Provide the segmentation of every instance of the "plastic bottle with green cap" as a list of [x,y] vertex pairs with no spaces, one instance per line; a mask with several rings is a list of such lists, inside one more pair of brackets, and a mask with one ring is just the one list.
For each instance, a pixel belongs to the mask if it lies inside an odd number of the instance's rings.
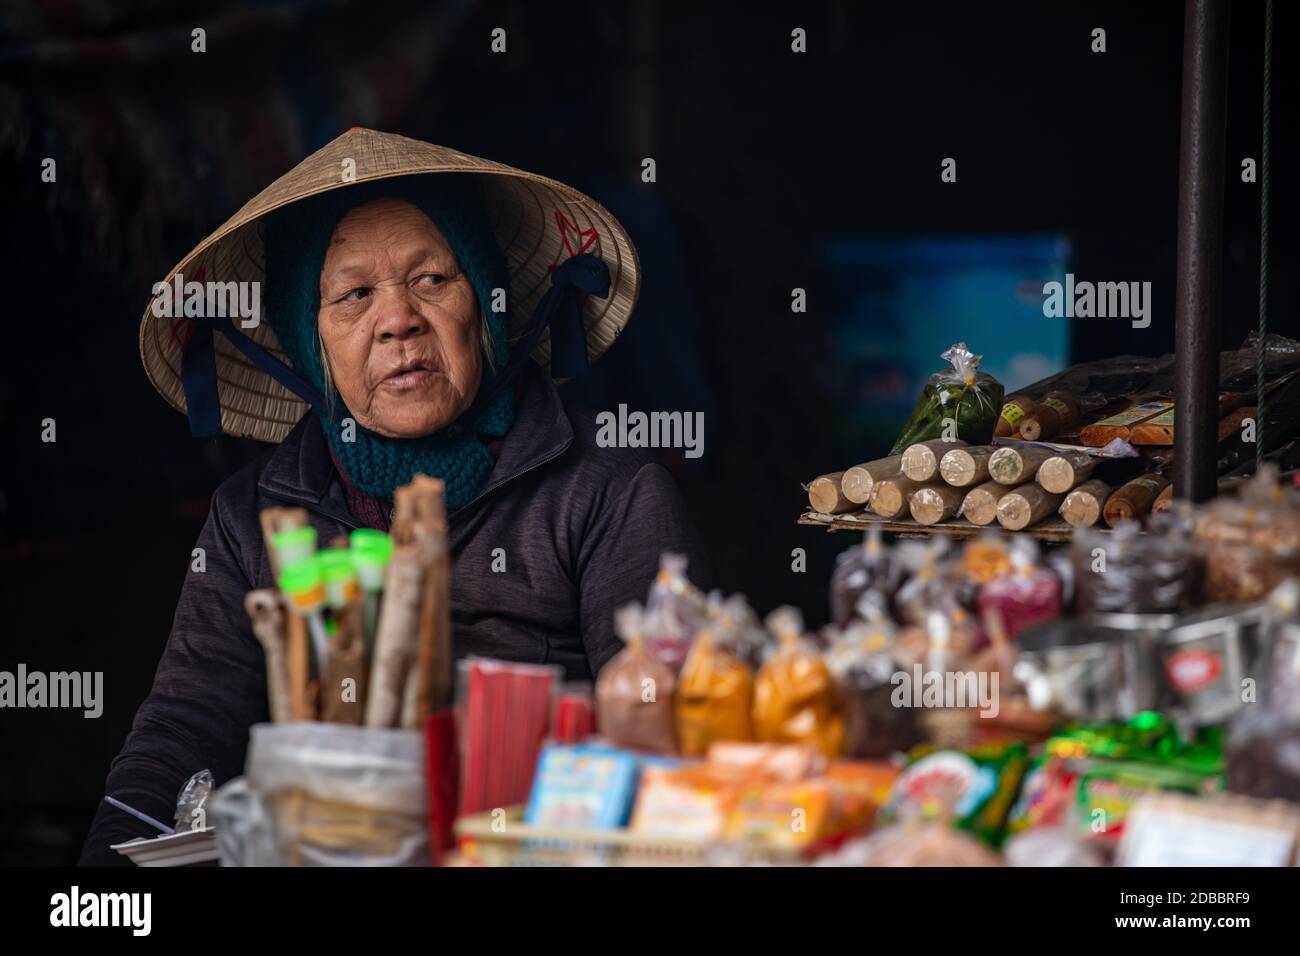
[[276,532],[271,537],[271,543],[281,568],[297,564],[313,557],[316,553],[317,537],[316,529],[310,525]]
[[393,542],[389,534],[373,529],[355,529],[350,536],[350,545],[352,560],[359,584],[365,595],[363,607],[363,634],[367,654],[372,650],[380,604],[380,594],[383,589],[387,566],[392,556]]
[[361,589],[368,593],[376,593],[383,589],[385,568],[392,555],[393,546],[391,537],[386,533],[371,529],[356,529],[350,535],[351,557]]
[[321,551],[318,556],[325,590],[326,605],[332,610],[341,610],[357,598],[359,593],[358,576],[354,567],[352,555],[349,550],[338,548],[329,548]]

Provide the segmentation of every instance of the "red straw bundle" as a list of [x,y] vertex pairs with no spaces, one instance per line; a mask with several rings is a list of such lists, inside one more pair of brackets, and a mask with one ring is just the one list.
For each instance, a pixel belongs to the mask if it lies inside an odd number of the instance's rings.
[[488,811],[526,803],[537,759],[548,728],[552,688],[561,675],[558,668],[472,658],[462,663],[464,674],[461,731],[462,744],[460,813],[464,814]]

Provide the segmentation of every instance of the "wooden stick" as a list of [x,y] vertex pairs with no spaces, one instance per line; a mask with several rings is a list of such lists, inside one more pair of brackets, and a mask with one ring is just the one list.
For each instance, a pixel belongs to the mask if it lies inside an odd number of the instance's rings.
[[869,501],[875,485],[880,480],[900,474],[902,455],[898,455],[853,466],[842,473],[840,485],[844,498],[856,504],[863,505]]
[[1032,483],[1018,487],[1001,498],[997,506],[997,520],[1002,527],[1015,532],[1031,526],[1056,510],[1063,500],[1064,495],[1051,493]]
[[[296,721],[314,719],[315,711],[312,702],[312,690],[310,678],[310,654],[306,623],[300,615],[287,611],[285,623],[286,643],[286,668],[288,683],[290,718]],[[275,507],[261,510],[259,517],[272,574],[277,586],[281,569],[277,552],[273,544],[273,537],[276,533],[304,527],[308,524],[306,509]]]
[[417,648],[423,584],[434,545],[433,536],[417,529],[410,543],[401,544],[395,543],[387,572],[366,705],[366,725],[372,727],[394,727],[399,719],[407,671],[413,661]]
[[1014,446],[1006,446],[998,448],[989,460],[989,473],[994,480],[1007,485],[1015,485],[1031,480],[1043,462],[1058,453],[1054,450],[1040,445],[1022,444]]
[[938,484],[918,489],[910,498],[909,506],[912,517],[920,524],[931,525],[954,517],[964,501],[965,493],[961,488]]
[[1173,485],[1169,483],[1159,494],[1156,498],[1151,507],[1151,513],[1154,514],[1162,513],[1171,509],[1173,505]]
[[1062,393],[1052,393],[1042,399],[1033,413],[1024,417],[1020,424],[1019,433],[1022,438],[1030,441],[1050,439],[1072,427],[1079,419],[1081,408],[1079,400],[1073,396]]
[[434,712],[450,706],[452,693],[452,656],[450,620],[449,559],[447,551],[445,508],[443,502],[444,485],[441,481],[419,474],[411,484],[398,492],[405,492],[405,499],[398,502],[398,518],[408,518],[432,538],[432,551],[422,590],[419,639],[414,670],[408,675],[404,692],[401,725],[408,729],[419,729]]
[[940,475],[946,483],[955,487],[967,488],[985,481],[989,478],[988,462],[996,450],[993,446],[977,446],[973,447],[953,449],[945,453],[940,461],[939,469]]
[[1149,513],[1156,498],[1169,482],[1165,477],[1152,473],[1136,478],[1119,488],[1107,500],[1103,509],[1103,516],[1108,526],[1113,527],[1121,521],[1128,520],[1135,520]]
[[265,654],[270,716],[273,722],[279,723],[294,720],[285,645],[285,610],[278,592],[274,588],[249,591],[245,598],[245,608],[251,620],[254,634],[263,647]]
[[965,447],[966,443],[960,440],[933,439],[908,446],[902,453],[900,466],[904,475],[913,481],[922,482],[928,481],[938,476],[940,459],[949,449]]
[[987,526],[995,521],[997,504],[1002,497],[1014,489],[995,481],[987,481],[966,492],[959,515],[974,525]]
[[837,514],[857,509],[858,505],[843,494],[841,487],[842,471],[816,477],[807,487],[810,507],[815,512],[827,514]]
[[1096,466],[1096,459],[1084,452],[1067,451],[1056,454],[1042,462],[1037,471],[1037,481],[1046,490],[1053,493],[1065,493],[1087,480]]
[[312,703],[313,695],[313,683],[310,679],[310,653],[306,619],[297,614],[289,612],[286,619],[287,643],[287,668],[291,698],[291,716],[294,721],[315,720],[315,709]]
[[[321,720],[352,725],[362,725],[367,689],[366,659],[362,626],[362,601],[358,598],[341,610],[335,617],[337,629],[331,643],[331,650],[327,664],[327,673],[323,679],[321,697]],[[352,693],[345,695],[344,680],[353,680]]]
[[903,475],[891,477],[876,483],[871,502],[871,509],[878,515],[887,519],[894,519],[908,512],[911,496],[915,491],[924,486],[923,482],[915,481]]
[[1059,513],[1072,527],[1090,527],[1100,520],[1105,502],[1112,492],[1111,487],[1104,481],[1093,479],[1080,485],[1069,492],[1060,506]]

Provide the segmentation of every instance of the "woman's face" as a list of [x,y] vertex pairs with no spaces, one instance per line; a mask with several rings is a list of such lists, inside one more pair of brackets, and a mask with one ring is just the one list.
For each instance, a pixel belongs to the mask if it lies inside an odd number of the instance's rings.
[[332,235],[321,273],[318,327],[335,386],[359,425],[384,436],[402,438],[422,437],[447,426],[471,405],[479,387],[481,370],[479,307],[470,282],[440,231],[422,211],[401,199],[381,199],[355,208],[344,217]]

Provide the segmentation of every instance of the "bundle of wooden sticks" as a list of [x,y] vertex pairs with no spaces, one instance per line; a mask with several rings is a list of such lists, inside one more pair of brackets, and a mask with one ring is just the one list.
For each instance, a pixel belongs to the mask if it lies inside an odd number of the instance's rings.
[[272,721],[318,720],[374,727],[421,728],[429,716],[452,705],[452,686],[449,565],[442,481],[421,475],[396,492],[392,535],[361,528],[317,551],[316,534],[303,509],[277,508],[263,510],[260,521],[278,588],[251,591],[244,602],[256,636],[265,650],[269,701]]

